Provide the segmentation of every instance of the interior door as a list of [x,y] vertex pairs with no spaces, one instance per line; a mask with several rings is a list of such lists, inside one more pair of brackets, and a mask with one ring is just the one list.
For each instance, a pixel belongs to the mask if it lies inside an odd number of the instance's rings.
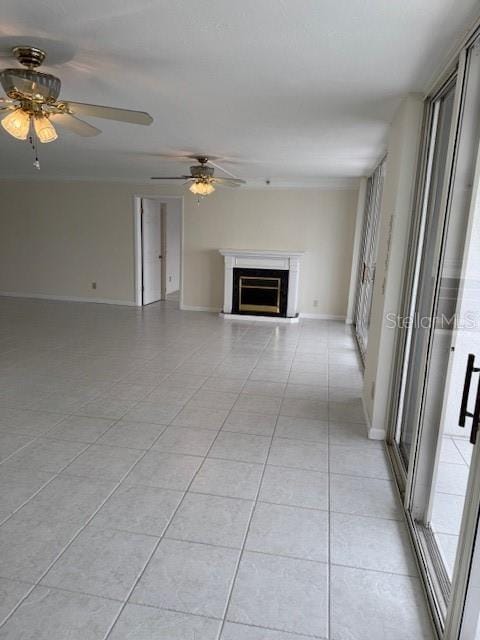
[[162,245],[161,226],[161,210],[160,205],[157,201],[144,198],[142,201],[141,213],[142,223],[141,227],[142,247],[142,280],[143,284],[142,297],[142,303],[145,305],[161,300],[162,296],[162,256],[161,249]]

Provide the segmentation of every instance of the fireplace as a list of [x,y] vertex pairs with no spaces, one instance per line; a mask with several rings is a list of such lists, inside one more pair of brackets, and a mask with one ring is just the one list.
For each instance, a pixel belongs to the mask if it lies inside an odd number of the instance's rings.
[[232,313],[251,315],[273,316],[286,317],[288,294],[288,272],[283,270],[233,268],[233,286]]
[[303,252],[299,251],[253,250],[219,249],[224,259],[225,274],[224,281],[224,301],[221,316],[225,319],[241,318],[279,322],[298,322],[298,299],[300,263]]

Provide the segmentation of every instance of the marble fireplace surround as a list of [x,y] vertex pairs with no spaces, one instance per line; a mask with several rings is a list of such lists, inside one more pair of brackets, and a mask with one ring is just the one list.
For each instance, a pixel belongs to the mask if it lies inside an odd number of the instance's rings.
[[[222,316],[226,319],[244,319],[280,322],[297,322],[299,317],[298,310],[298,294],[300,270],[300,262],[304,252],[296,251],[254,250],[219,249],[220,254],[224,257],[224,299]],[[232,314],[233,280],[233,268],[269,269],[288,270],[288,284],[287,317],[278,317],[238,314]]]

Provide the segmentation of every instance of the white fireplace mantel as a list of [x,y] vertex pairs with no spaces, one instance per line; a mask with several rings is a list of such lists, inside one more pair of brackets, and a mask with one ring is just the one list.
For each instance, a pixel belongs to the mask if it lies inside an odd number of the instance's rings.
[[[285,270],[289,272],[288,283],[287,316],[290,320],[298,318],[298,295],[300,268],[300,260],[304,253],[300,251],[251,250],[225,249],[218,250],[224,257],[225,268],[223,317],[240,317],[236,315],[232,316],[233,278],[233,268],[272,269]],[[275,321],[282,320],[278,318],[267,318]],[[257,316],[257,320],[263,316]]]

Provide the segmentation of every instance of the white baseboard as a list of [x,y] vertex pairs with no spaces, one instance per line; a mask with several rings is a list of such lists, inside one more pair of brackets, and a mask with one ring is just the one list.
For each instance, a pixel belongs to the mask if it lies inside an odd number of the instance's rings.
[[194,311],[209,312],[218,313],[222,310],[221,309],[217,307],[213,307],[193,306],[181,304],[180,307],[181,310],[190,311]]
[[28,299],[36,299],[57,301],[70,302],[80,302],[126,306],[135,306],[135,302],[131,301],[95,298],[78,297],[64,296],[59,296],[48,294],[27,293],[9,292],[0,291],[0,297],[8,297]]
[[299,316],[290,318],[288,317],[264,316],[255,315],[239,314],[227,314],[220,311],[219,316],[225,320],[240,321],[259,322],[263,322],[290,324],[295,324],[299,322]]
[[385,430],[380,429],[370,428],[368,431],[368,435],[369,439],[376,440],[385,440],[386,438],[386,434]]
[[341,315],[321,314],[317,314],[307,313],[300,312],[300,318],[310,319],[323,320],[340,320],[344,321],[345,320],[345,316]]

